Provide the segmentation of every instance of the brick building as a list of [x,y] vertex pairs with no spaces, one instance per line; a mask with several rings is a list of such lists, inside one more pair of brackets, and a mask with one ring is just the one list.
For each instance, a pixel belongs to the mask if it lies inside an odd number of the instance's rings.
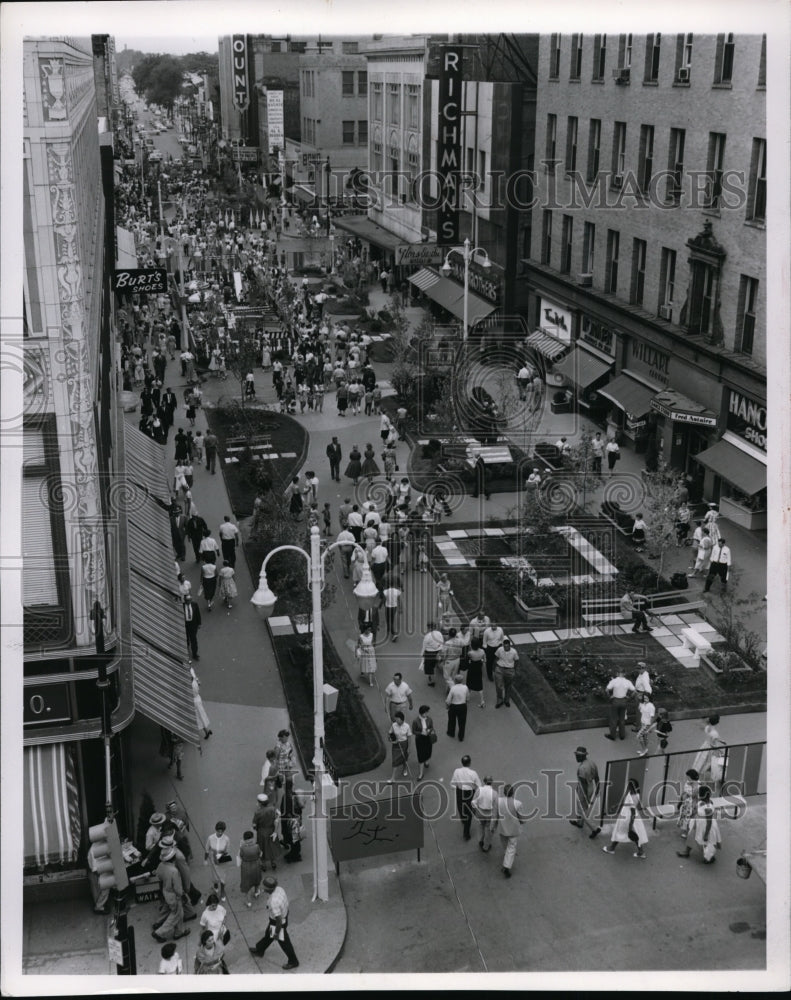
[[766,475],[766,136],[765,37],[758,35],[601,35],[542,35],[540,45],[536,141],[536,198],[525,240],[531,349],[546,370],[549,386],[567,386],[580,409],[639,449],[658,447],[665,460],[689,475],[695,495],[720,501],[740,521],[760,528]]

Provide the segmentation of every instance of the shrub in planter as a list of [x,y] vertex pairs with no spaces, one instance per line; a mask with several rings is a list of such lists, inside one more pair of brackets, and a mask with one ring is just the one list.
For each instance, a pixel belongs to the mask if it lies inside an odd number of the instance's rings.
[[436,439],[431,439],[422,447],[422,457],[425,459],[433,460],[442,452],[442,443]]
[[377,317],[379,321],[383,324],[388,326],[392,324],[393,320],[392,314],[386,309],[383,309],[378,311]]

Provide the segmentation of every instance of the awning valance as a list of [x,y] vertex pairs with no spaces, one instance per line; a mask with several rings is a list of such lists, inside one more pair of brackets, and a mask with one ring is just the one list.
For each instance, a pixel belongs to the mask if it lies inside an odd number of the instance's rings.
[[651,400],[655,394],[655,390],[651,389],[627,375],[622,374],[597,390],[600,395],[610,400],[632,417],[638,417],[647,413],[650,409]]
[[567,378],[580,389],[586,388],[607,372],[613,366],[597,358],[583,349],[577,347],[557,364],[554,369],[555,374],[560,374]]
[[397,247],[401,245],[405,240],[380,226],[366,216],[344,216],[332,219],[337,230],[342,230],[394,253]]
[[[142,488],[168,505],[171,499],[168,478],[165,472],[165,448],[125,421],[124,427],[125,475],[136,487]],[[126,505],[128,510],[132,508],[134,502],[127,499]]]
[[557,361],[568,349],[570,345],[564,343],[549,335],[539,330],[531,334],[527,337],[525,342],[526,346],[536,351],[548,360],[552,362]]
[[717,416],[701,404],[672,389],[665,389],[655,395],[651,402],[651,408],[675,422],[693,424],[701,426],[716,427],[717,423]]
[[23,817],[24,841],[24,864],[42,867],[48,864],[74,862],[77,857],[81,828],[78,790],[71,750],[64,743],[24,748],[24,794]]
[[413,284],[422,291],[426,291],[439,282],[440,276],[428,268],[423,268],[408,278],[409,282]]
[[694,456],[695,460],[720,476],[729,483],[748,495],[753,495],[766,487],[766,466],[761,462],[729,442],[721,440],[710,448]]

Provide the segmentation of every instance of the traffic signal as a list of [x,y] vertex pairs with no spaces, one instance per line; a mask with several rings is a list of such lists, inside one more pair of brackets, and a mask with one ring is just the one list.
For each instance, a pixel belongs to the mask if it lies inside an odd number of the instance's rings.
[[106,821],[89,828],[89,839],[91,843],[96,872],[100,888],[105,890],[115,888],[119,890],[125,890],[129,884],[118,831],[116,824],[112,821]]

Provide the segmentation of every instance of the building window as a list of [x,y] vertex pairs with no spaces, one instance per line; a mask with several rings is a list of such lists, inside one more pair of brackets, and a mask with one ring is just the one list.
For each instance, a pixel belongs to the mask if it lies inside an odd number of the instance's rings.
[[381,172],[383,168],[383,149],[381,141],[374,141],[372,145],[372,169],[377,174]]
[[354,71],[342,71],[342,97],[355,97],[354,78]]
[[676,251],[663,247],[661,251],[660,266],[660,279],[658,309],[659,317],[672,321],[672,310],[674,301],[676,258]]
[[552,210],[544,210],[543,215],[542,248],[541,262],[546,265],[551,265],[552,223]]
[[716,281],[715,268],[711,265],[701,260],[691,260],[690,265],[690,272],[688,330],[690,334],[706,336],[710,334],[714,317],[713,313],[714,295]]
[[552,34],[550,41],[550,54],[549,79],[559,79],[560,71],[560,34]]
[[572,242],[573,234],[573,217],[564,214],[562,221],[561,256],[560,269],[562,273],[570,273],[572,262],[572,254],[573,246]]
[[676,70],[675,83],[689,83],[691,72],[693,37],[691,33],[677,35],[676,60]]
[[732,32],[729,34],[719,34],[717,37],[717,42],[715,62],[715,75],[714,80],[715,84],[729,84],[732,82],[734,49],[734,36]]
[[342,54],[358,54],[359,45],[358,41],[342,41]]
[[358,96],[362,97],[367,96],[368,83],[367,80],[367,71],[358,71],[357,76],[357,83],[358,91],[357,89]]
[[522,232],[522,259],[526,260],[530,258],[531,254],[532,232],[532,228],[530,224],[530,213],[527,213],[526,224]]
[[758,284],[758,280],[741,274],[737,314],[737,324],[735,342],[735,348],[737,352],[749,355],[753,354]]
[[368,124],[367,120],[358,120],[358,145],[367,145],[368,139]]
[[400,125],[400,88],[398,84],[388,84],[387,97],[388,104],[387,113],[387,122],[394,125]]
[[595,253],[595,224],[590,222],[585,222],[583,236],[583,259],[582,264],[584,273],[592,276],[594,271]]
[[630,69],[631,65],[632,47],[632,34],[622,34],[619,38],[618,68],[622,69]]
[[342,123],[342,139],[343,145],[353,145],[355,142],[355,120],[344,120]]
[[648,194],[650,188],[653,168],[654,126],[642,125],[640,133],[640,142],[638,168],[639,175],[638,180],[639,188],[643,194]]
[[660,53],[661,41],[661,34],[650,34],[646,36],[646,55],[644,81],[653,83],[658,82],[659,74]]
[[668,171],[669,176],[667,190],[666,201],[671,204],[679,204],[683,187],[684,154],[685,140],[685,129],[670,128]]
[[381,83],[372,83],[372,119],[376,121],[383,121],[383,95]]
[[411,129],[418,130],[419,126],[419,89],[417,85],[410,85],[407,85],[406,97],[407,107],[407,126]]
[[766,216],[766,139],[754,139],[753,143],[749,186],[747,219],[758,222],[765,222]]
[[606,34],[594,35],[593,73],[592,77],[593,81],[603,81],[606,67]]
[[477,189],[483,193],[485,193],[487,186],[486,153],[484,150],[478,150],[478,166]]
[[569,115],[567,123],[566,150],[566,172],[571,173],[576,169],[578,130],[578,117]]
[[719,209],[722,190],[722,180],[725,142],[726,136],[722,133],[710,132],[709,137],[709,144],[707,164],[707,177],[704,207],[713,210]]
[[304,54],[306,50],[306,41],[291,41],[288,46],[288,51],[296,53]]
[[599,170],[600,160],[601,130],[601,120],[597,119],[591,119],[589,133],[587,181],[592,182],[595,180]]
[[545,157],[545,170],[551,170],[556,157],[557,124],[557,116],[553,114],[548,114],[547,119],[546,144]]
[[632,304],[640,306],[643,304],[645,276],[647,245],[646,241],[634,238],[633,245],[631,294],[630,299]]
[[609,292],[613,294],[617,294],[619,247],[620,235],[618,231],[612,230],[607,230],[607,253],[605,283],[605,291]]
[[612,156],[612,182],[613,186],[620,187],[623,182],[623,175],[625,171],[626,127],[626,123],[622,122],[615,122],[614,126]]
[[758,79],[757,87],[761,88],[765,88],[766,84],[766,36],[765,33],[762,37],[759,66]]
[[410,179],[409,192],[409,200],[413,202],[417,202],[419,189],[416,182],[419,175],[419,155],[417,147],[417,141],[415,137],[411,137],[409,147],[407,153],[407,166]]
[[579,80],[581,76],[583,45],[583,34],[573,34],[572,37],[570,63],[570,80]]

